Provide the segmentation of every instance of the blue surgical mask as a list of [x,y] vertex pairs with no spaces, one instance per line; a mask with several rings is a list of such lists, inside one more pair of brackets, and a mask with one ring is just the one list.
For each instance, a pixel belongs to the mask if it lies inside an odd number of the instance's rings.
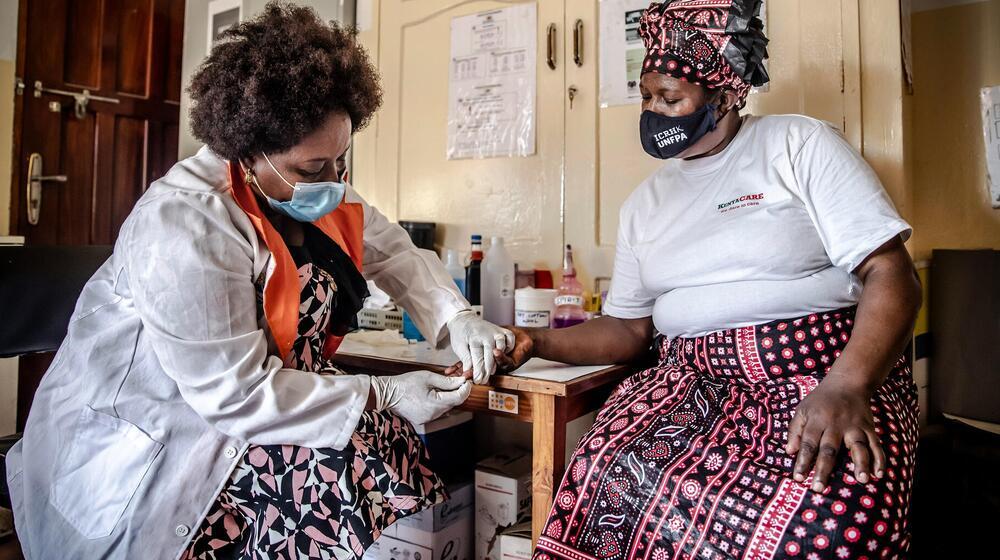
[[267,155],[262,153],[265,159],[274,172],[293,190],[292,198],[288,201],[278,201],[261,192],[272,209],[300,222],[313,222],[334,211],[344,199],[346,188],[344,183],[331,181],[311,183],[298,182],[294,185],[287,181],[275,167],[269,159]]
[[643,111],[640,120],[640,137],[643,148],[649,155],[661,159],[667,159],[675,157],[693,145],[706,134],[716,129],[716,122],[715,113],[717,106],[712,103],[708,103],[692,114],[678,117],[665,116],[649,110]]

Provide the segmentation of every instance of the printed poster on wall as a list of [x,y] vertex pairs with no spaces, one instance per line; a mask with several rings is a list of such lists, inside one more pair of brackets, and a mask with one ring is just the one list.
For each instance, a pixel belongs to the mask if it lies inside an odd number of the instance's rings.
[[527,3],[454,18],[451,23],[451,47],[447,159],[454,159],[528,156],[535,153],[536,103],[537,11],[535,3]]
[[640,102],[639,83],[642,62],[645,56],[645,49],[639,34],[639,20],[643,12],[649,5],[649,0],[601,0],[599,17],[600,71],[600,96],[599,101],[602,108],[618,105],[625,105]]
[[212,0],[208,5],[207,52],[220,40],[221,36],[225,31],[239,23],[242,18],[242,0]]
[[987,181],[993,209],[1000,208],[1000,85],[981,89],[981,100],[987,170]]

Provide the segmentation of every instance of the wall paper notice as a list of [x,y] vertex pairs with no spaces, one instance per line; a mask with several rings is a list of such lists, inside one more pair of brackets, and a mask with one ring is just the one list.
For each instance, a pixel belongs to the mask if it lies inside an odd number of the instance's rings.
[[218,42],[224,32],[230,28],[238,24],[242,18],[242,0],[212,0],[208,5],[207,51],[210,51],[213,46]]
[[981,89],[981,102],[987,170],[987,183],[990,190],[990,198],[994,209],[1000,208],[1000,85]]
[[451,54],[449,84],[449,109],[447,159],[454,159],[528,156],[535,153],[535,127],[537,36],[537,8],[534,2],[454,18],[451,23]]
[[639,35],[639,20],[643,12],[649,5],[649,0],[601,0],[599,17],[600,83],[600,107],[640,103],[639,83],[641,67],[645,54],[645,49]]

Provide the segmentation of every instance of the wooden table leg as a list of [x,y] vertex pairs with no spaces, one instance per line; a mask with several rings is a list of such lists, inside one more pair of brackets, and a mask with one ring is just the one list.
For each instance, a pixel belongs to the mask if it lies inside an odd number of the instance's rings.
[[547,394],[532,393],[533,468],[532,473],[532,543],[536,543],[542,531],[552,503],[554,494],[558,487],[565,467],[566,426],[567,422],[565,398]]

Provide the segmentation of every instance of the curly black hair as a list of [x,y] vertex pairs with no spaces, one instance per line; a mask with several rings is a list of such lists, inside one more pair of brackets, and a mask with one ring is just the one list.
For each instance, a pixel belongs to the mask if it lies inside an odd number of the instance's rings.
[[344,110],[351,118],[355,132],[364,127],[381,104],[382,96],[378,73],[369,60],[367,53],[357,42],[355,28],[323,22],[313,9],[277,2],[269,2],[261,14],[228,30],[195,74],[188,89],[191,96],[190,124],[194,136],[223,158],[240,159],[259,152],[274,153],[288,150],[318,128],[331,113]]

